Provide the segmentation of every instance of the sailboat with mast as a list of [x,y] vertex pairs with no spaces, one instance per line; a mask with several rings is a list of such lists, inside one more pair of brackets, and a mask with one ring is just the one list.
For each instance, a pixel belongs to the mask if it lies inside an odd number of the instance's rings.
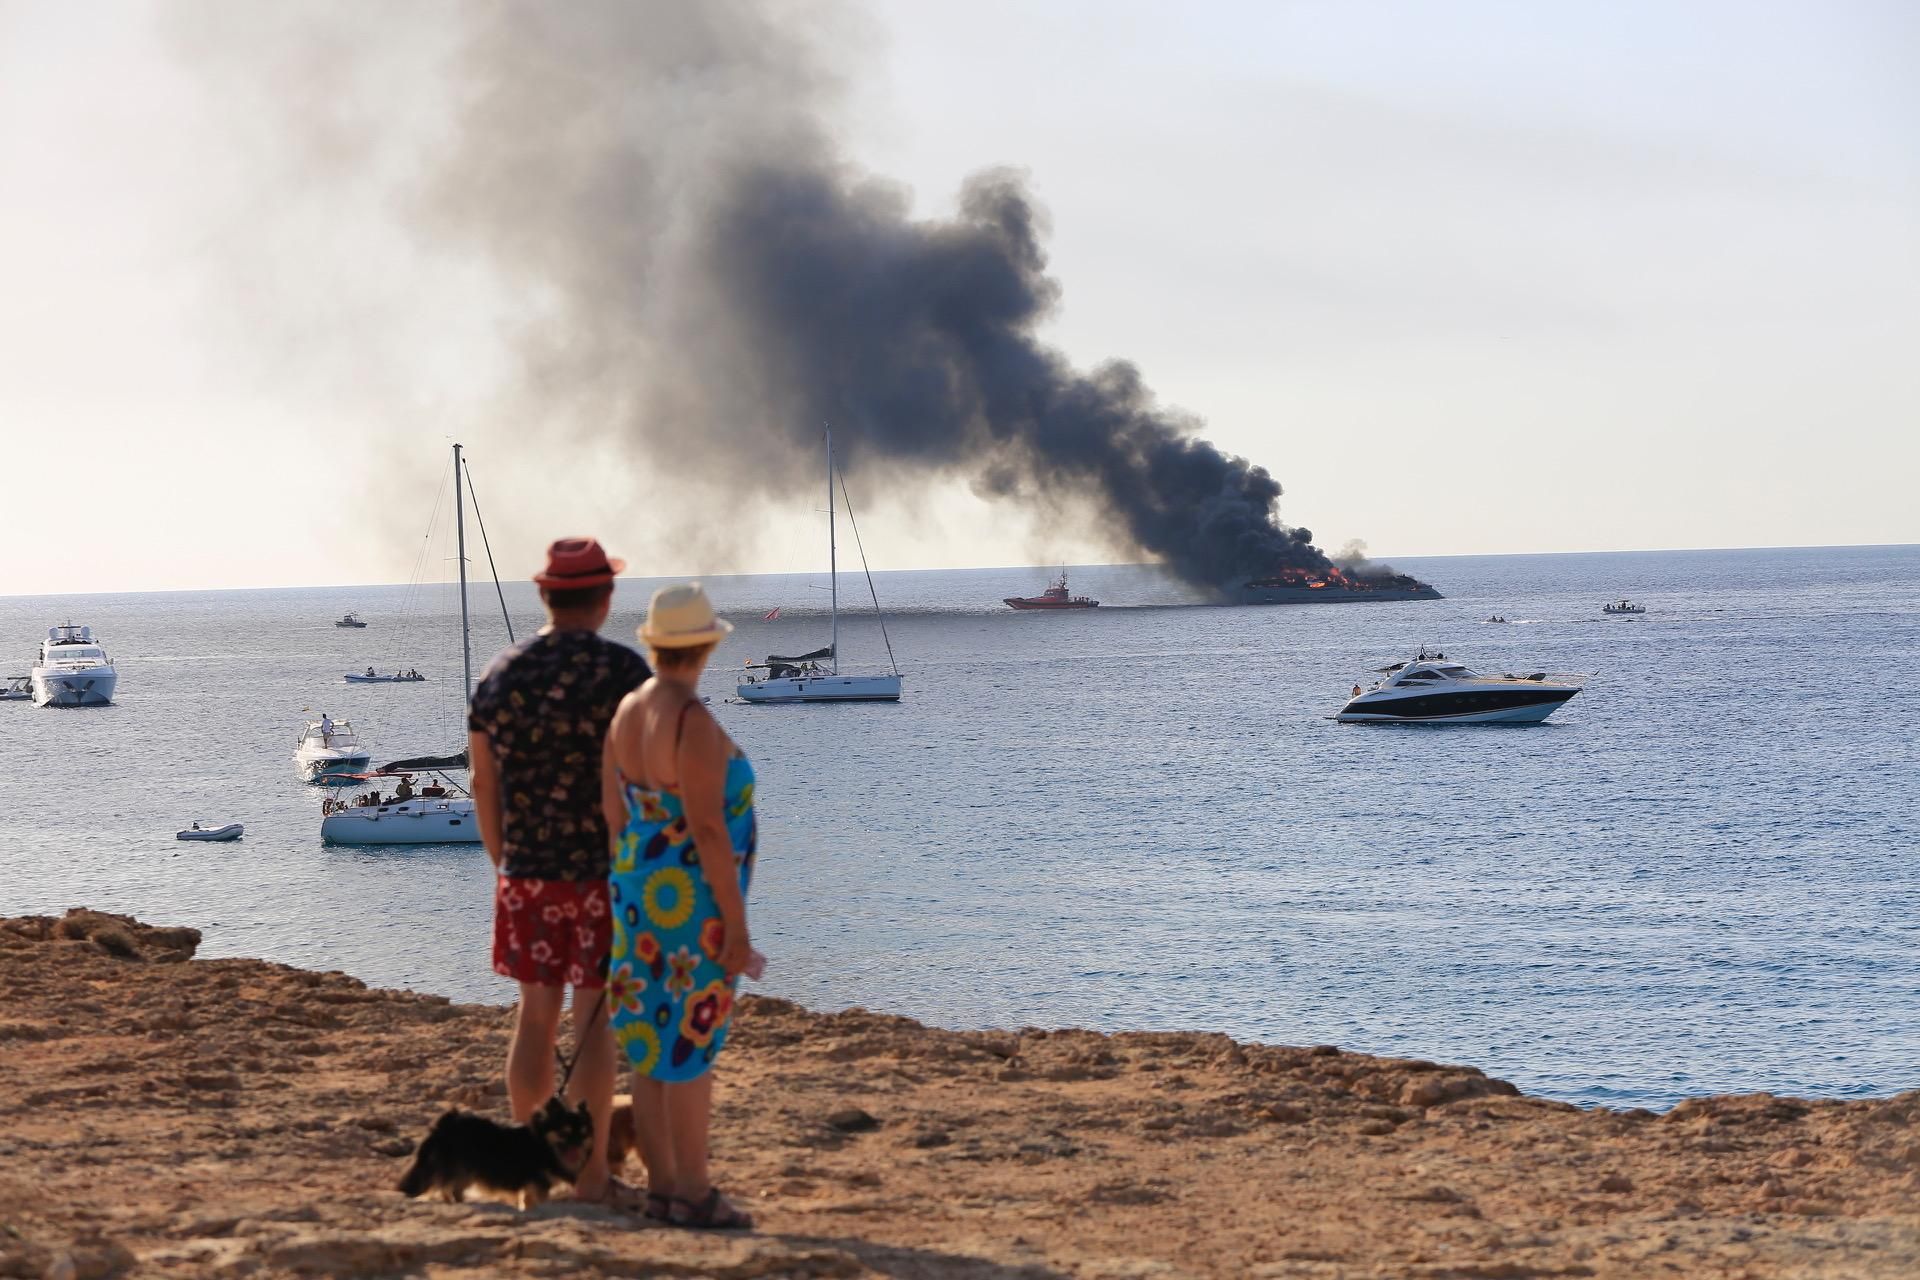
[[[866,569],[864,550],[860,547],[862,562],[888,654],[890,670],[886,673],[858,674],[840,672],[838,661],[839,627],[835,480],[844,498],[845,482],[838,477],[833,458],[831,430],[826,433],[831,624],[829,646],[798,656],[769,655],[764,663],[748,663],[748,669],[765,675],[749,675],[736,686],[740,699],[755,703],[898,701],[902,698],[902,676],[894,663],[870,570]],[[859,547],[858,532],[849,498],[847,505],[849,523]]]
[[[339,779],[370,783],[372,791],[352,801],[328,800],[323,804],[322,839],[328,844],[355,845],[472,844],[482,842],[474,797],[452,774],[470,768],[466,749],[445,755],[413,757],[392,761],[367,774],[344,775]],[[473,491],[460,444],[452,445],[455,518],[460,599],[463,694],[461,725],[465,724],[465,706],[471,702],[473,682],[463,495]],[[383,798],[379,786],[386,780],[410,780],[392,796]],[[496,572],[492,572],[511,644],[514,635]],[[415,791],[410,787],[413,774],[426,774],[435,779]],[[492,571],[490,544],[487,557]]]

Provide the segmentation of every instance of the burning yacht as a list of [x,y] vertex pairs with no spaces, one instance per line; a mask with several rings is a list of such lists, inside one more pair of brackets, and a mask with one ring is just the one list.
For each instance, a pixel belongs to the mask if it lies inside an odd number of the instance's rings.
[[1288,567],[1268,577],[1248,582],[1239,590],[1238,603],[1250,604],[1322,603],[1356,601],[1393,601],[1443,598],[1437,589],[1408,575],[1388,571],[1377,573],[1350,573],[1330,564],[1324,569]]

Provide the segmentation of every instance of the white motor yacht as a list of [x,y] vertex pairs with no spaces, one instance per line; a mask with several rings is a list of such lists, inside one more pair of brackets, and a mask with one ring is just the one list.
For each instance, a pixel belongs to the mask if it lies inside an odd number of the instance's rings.
[[1541,672],[1525,675],[1482,675],[1439,654],[1422,653],[1415,659],[1381,669],[1385,678],[1368,691],[1356,687],[1353,697],[1335,718],[1344,722],[1404,723],[1538,723],[1581,691],[1583,677],[1554,676]]
[[331,775],[352,774],[364,769],[371,762],[371,754],[347,720],[334,720],[324,717],[306,723],[296,743],[294,759],[301,776],[310,781],[327,781]]
[[111,704],[117,681],[116,670],[104,649],[96,640],[90,627],[68,624],[49,628],[29,676],[32,700],[36,706],[77,707]]

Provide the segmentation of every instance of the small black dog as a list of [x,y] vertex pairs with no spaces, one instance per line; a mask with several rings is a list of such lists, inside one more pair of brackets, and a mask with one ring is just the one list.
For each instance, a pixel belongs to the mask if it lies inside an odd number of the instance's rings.
[[555,1183],[572,1182],[591,1147],[594,1126],[585,1100],[570,1110],[556,1095],[525,1125],[506,1125],[457,1109],[447,1111],[435,1122],[397,1188],[411,1198],[435,1191],[451,1203],[461,1201],[472,1186],[515,1196],[521,1210],[541,1203]]

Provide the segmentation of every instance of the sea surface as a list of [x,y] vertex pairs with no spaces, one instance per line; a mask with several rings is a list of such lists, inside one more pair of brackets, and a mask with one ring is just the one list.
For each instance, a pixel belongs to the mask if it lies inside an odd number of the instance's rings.
[[[1191,1028],[1476,1064],[1533,1092],[1578,1102],[1662,1107],[1691,1094],[1754,1090],[1838,1098],[1920,1087],[1920,685],[1920,547],[1400,559],[1446,600],[1289,607],[1185,607],[1183,591],[1147,567],[1076,568],[1072,585],[1105,601],[1099,610],[1051,615],[1010,612],[998,598],[1042,589],[1045,568],[875,574],[887,621],[884,642],[858,574],[842,574],[844,667],[884,666],[889,641],[908,689],[901,705],[756,707],[726,702],[742,661],[826,643],[826,575],[711,579],[710,590],[737,625],[704,686],[761,773],[762,853],[751,905],[755,942],[771,959],[762,990],[824,1008],[860,1005],[959,1027]],[[207,930],[203,955],[253,955],[486,1002],[512,998],[488,967],[490,877],[479,847],[333,848],[319,842],[321,790],[297,779],[290,756],[305,711],[352,719],[380,758],[458,749],[462,738],[457,602],[442,586],[0,598],[0,645],[21,673],[49,623],[92,624],[120,666],[116,706],[68,712],[0,702],[0,915],[88,905]],[[1359,727],[1330,721],[1353,682],[1425,645],[1482,670],[1591,672],[1589,688],[1542,727]],[[491,583],[473,593],[475,673],[506,639]],[[609,634],[629,639],[652,582],[622,581]],[[246,823],[241,843],[184,844],[172,835],[193,820]],[[340,675],[369,666],[427,671],[422,685],[347,686]],[[505,599],[521,635],[539,625],[533,588],[509,583]],[[1645,617],[1605,618],[1600,603],[1626,595],[1647,604]],[[330,625],[351,608],[372,624],[359,632]]]

